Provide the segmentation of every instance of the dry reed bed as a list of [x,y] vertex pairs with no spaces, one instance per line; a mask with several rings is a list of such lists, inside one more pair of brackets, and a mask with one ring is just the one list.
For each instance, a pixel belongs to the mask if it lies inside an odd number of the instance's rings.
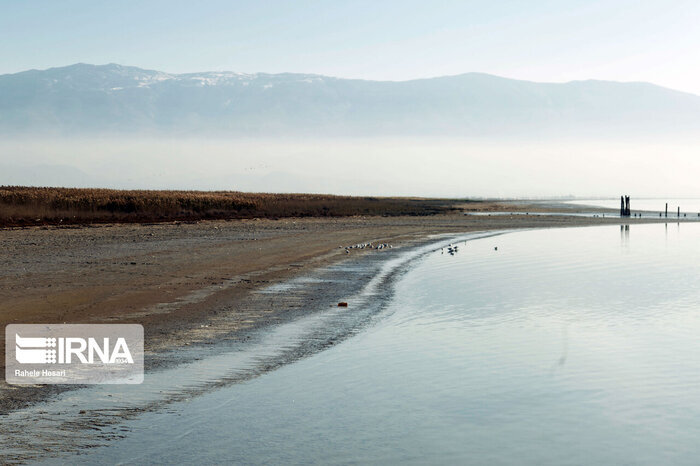
[[366,215],[376,216],[419,215],[431,215],[454,210],[456,201],[440,199],[366,197],[336,196],[332,195],[248,193],[229,191],[171,191],[70,188],[49,188],[2,186],[0,190],[0,227],[51,224],[81,224],[86,223],[188,221],[204,219],[274,218],[295,217],[324,217]]

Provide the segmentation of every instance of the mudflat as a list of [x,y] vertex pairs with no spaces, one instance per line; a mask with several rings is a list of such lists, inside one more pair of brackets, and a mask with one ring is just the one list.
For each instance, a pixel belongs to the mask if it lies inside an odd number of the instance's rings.
[[[487,230],[563,227],[662,221],[657,218],[588,217],[564,215],[466,215],[456,212],[429,216],[306,218],[222,220],[149,224],[109,224],[74,226],[41,226],[0,230],[1,271],[0,280],[0,324],[21,323],[139,323],[144,325],[147,355],[206,341],[222,331],[235,334],[295,317],[304,312],[303,303],[263,300],[254,291],[358,254],[382,254],[382,249],[344,249],[358,243],[387,243],[397,249],[428,240],[432,235]],[[0,414],[60,390],[54,386],[12,388],[3,382],[0,386]],[[327,300],[330,307],[338,304],[329,296],[313,296],[316,303]],[[0,363],[4,372],[4,335],[2,331],[0,342],[3,353]],[[146,368],[157,365],[154,358]],[[520,204],[513,211],[526,209]]]

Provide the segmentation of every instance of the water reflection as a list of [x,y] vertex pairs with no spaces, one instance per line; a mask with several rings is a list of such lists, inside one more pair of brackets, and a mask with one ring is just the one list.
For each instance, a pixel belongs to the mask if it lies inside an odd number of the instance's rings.
[[629,232],[630,226],[631,225],[628,224],[624,225],[620,225],[620,227],[621,245],[622,249],[628,249],[629,247]]

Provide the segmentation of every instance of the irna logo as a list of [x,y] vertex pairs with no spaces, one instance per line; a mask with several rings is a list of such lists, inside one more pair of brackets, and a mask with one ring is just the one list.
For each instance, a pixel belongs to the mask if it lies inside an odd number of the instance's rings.
[[10,384],[85,384],[95,383],[126,384],[141,383],[143,379],[143,329],[142,325],[122,324],[93,325],[89,324],[11,324],[6,327],[6,340],[5,379]]
[[125,339],[119,336],[114,343],[110,345],[110,338],[102,338],[100,342],[94,338],[66,337],[50,337],[46,338],[36,337],[22,337],[16,333],[15,338],[15,357],[18,363],[25,364],[71,364],[76,361],[85,364],[93,364],[97,361],[106,364],[135,364]]

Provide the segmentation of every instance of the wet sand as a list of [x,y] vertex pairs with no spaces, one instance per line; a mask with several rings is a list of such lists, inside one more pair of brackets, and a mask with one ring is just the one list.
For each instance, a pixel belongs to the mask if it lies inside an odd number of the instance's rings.
[[[344,293],[341,285],[334,293],[325,290],[303,296],[276,294],[274,300],[256,291],[294,277],[303,276],[318,268],[366,254],[383,255],[384,250],[352,249],[348,255],[343,247],[359,243],[388,243],[399,250],[427,242],[432,235],[518,228],[539,228],[660,222],[658,218],[632,218],[525,215],[472,216],[456,213],[426,217],[356,217],[333,219],[311,218],[301,219],[210,221],[191,223],[136,224],[71,227],[38,227],[0,230],[2,257],[0,324],[22,323],[141,323],[145,329],[147,370],[179,362],[171,350],[192,345],[208,345],[221,336],[245,341],[249,332],[296,318],[308,312],[308,305],[335,306]],[[13,387],[3,382],[0,386],[0,415],[66,389],[58,386]],[[512,205],[512,210],[577,212],[569,207],[535,206]],[[0,361],[4,373],[4,331],[0,337],[3,356]],[[495,210],[489,204],[482,210]]]

